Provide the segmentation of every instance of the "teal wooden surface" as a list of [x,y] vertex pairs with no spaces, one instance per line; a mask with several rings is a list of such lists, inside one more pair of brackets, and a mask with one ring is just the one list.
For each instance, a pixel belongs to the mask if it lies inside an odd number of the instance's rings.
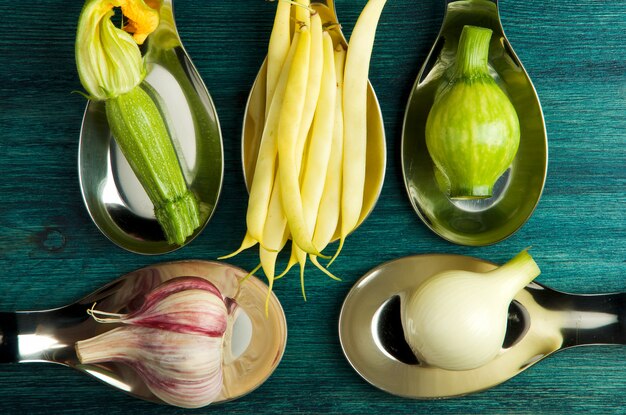
[[[506,33],[537,87],[546,118],[550,150],[549,173],[543,197],[531,220],[514,236],[494,246],[472,249],[449,244],[428,231],[414,213],[405,194],[399,162],[401,121],[411,85],[436,35],[443,13],[443,0],[390,0],[381,17],[370,76],[383,108],[389,153],[385,185],[377,208],[361,228],[350,237],[334,269],[344,282],[334,282],[312,268],[307,274],[308,303],[302,301],[295,272],[275,286],[289,321],[287,352],[275,373],[262,387],[238,401],[188,412],[205,413],[300,413],[563,414],[567,413],[626,414],[626,347],[588,347],[561,352],[494,389],[468,397],[441,401],[414,401],[387,395],[364,382],[344,359],[336,334],[340,304],[355,280],[379,263],[404,255],[435,252],[457,253],[502,262],[530,244],[543,273],[538,280],[561,290],[582,293],[626,291],[626,223],[624,214],[626,198],[626,9],[622,0],[541,1],[502,0],[500,6]],[[0,205],[0,311],[52,308],[68,303],[121,274],[155,262],[191,258],[213,259],[236,248],[244,233],[246,197],[239,157],[241,124],[246,98],[266,49],[275,5],[261,0],[220,1],[176,0],[175,11],[182,39],[215,100],[223,130],[226,161],[224,188],[215,216],[200,237],[182,250],[155,258],[131,254],[111,244],[90,221],[80,195],[76,165],[79,131],[85,101],[72,91],[80,88],[73,60],[73,30],[83,1],[35,0],[26,3],[0,0],[4,20],[0,27]],[[40,364],[0,365],[0,413],[74,413],[181,413],[185,411],[135,400],[64,367]],[[348,35],[365,0],[337,0],[338,13]],[[249,251],[229,261],[250,270],[257,263],[256,252]]]

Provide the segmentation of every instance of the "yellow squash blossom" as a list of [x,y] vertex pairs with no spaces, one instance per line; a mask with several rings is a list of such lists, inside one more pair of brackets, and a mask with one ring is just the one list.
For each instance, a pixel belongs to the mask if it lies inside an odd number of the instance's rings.
[[[148,35],[156,29],[159,23],[159,11],[146,4],[143,0],[88,0],[85,4],[79,19],[75,48],[76,62],[81,82],[92,99],[105,100],[130,91],[142,81],[145,75],[143,60],[138,45],[143,43]],[[110,19],[114,14],[113,7],[120,7],[124,15],[128,20],[127,25],[122,29],[116,27]]]

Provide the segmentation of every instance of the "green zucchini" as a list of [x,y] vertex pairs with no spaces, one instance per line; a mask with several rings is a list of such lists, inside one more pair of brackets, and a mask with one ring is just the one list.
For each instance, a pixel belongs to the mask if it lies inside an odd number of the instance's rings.
[[[182,245],[200,224],[200,213],[195,195],[188,189],[167,127],[157,104],[141,86],[146,73],[145,63],[138,46],[159,25],[159,13],[141,0],[88,0],[84,6],[79,19],[75,49],[77,68],[82,85],[86,89],[89,99],[104,101],[109,126],[118,145],[154,206],[155,217],[162,228],[168,243]],[[116,27],[111,20],[114,14],[113,7],[120,7],[130,23],[123,29]]]
[[169,243],[183,244],[186,239],[200,224],[199,213],[196,198],[188,189],[166,126],[157,106],[150,96],[139,85],[129,92],[105,101],[107,119],[115,140],[154,206],[155,215],[162,228]]

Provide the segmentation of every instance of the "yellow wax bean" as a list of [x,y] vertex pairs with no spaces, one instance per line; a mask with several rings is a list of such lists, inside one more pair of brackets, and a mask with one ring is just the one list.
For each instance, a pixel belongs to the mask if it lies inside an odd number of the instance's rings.
[[255,245],[257,242],[254,238],[253,239],[247,231],[242,242],[239,248],[235,251],[227,255],[222,256],[217,258],[220,260],[227,259],[233,257],[237,255],[243,251]]
[[[276,170],[277,138],[283,104],[292,63],[297,48],[299,36],[303,28],[308,32],[306,24],[310,21],[308,8],[311,3],[307,0],[300,0],[296,2],[302,6],[296,6],[296,18],[304,25],[297,24],[296,32],[292,40],[289,52],[281,70],[280,76],[267,115],[262,137],[253,180],[250,193],[247,217],[248,232],[263,246],[263,229],[264,221],[267,216],[273,181],[273,176]],[[258,180],[256,175],[260,173]]]
[[[302,198],[304,215],[308,232],[314,233],[317,216],[324,216],[325,212],[319,209],[326,179],[333,138],[334,120],[336,108],[337,82],[336,78],[332,39],[328,33],[324,33],[323,40],[323,73],[320,92],[315,114],[314,124],[308,149],[308,154],[302,187]],[[306,256],[303,251],[302,257],[297,257],[301,264],[306,261]],[[323,243],[328,245],[329,240]]]
[[319,98],[317,104],[311,137],[308,149],[308,154],[302,186],[302,196],[303,210],[308,231],[313,233],[326,178],[333,138],[336,93],[337,89],[332,39],[328,33],[324,33],[323,40],[323,73]]
[[[308,79],[305,102],[294,156],[296,163],[296,171],[301,171],[306,144],[318,97],[322,73],[322,61],[319,59],[311,58],[309,62],[309,68]],[[320,16],[316,14],[310,18],[311,28],[311,56],[322,56],[323,52],[323,33]],[[300,262],[302,276],[304,264],[297,259],[302,257],[306,262],[306,253],[298,248],[296,244],[292,244],[291,256],[288,264],[286,268],[276,279],[280,278],[286,274],[296,263]],[[298,20],[309,19],[307,15],[309,11],[303,7],[294,6]],[[272,199],[276,193],[272,192]]]
[[294,36],[293,43],[282,70],[264,127],[254,174],[252,181],[246,218],[248,231],[251,237],[263,245],[263,230],[269,204],[276,167],[278,145],[277,143],[278,127],[291,66],[294,59],[299,33]]
[[294,8],[295,10],[296,26],[296,30],[298,30],[298,24],[304,27],[310,27],[311,22],[310,19],[311,15],[310,10],[310,0],[295,0]]
[[280,181],[277,173],[274,178],[274,185],[272,192],[268,214],[265,224],[263,237],[265,242],[265,246],[270,250],[275,251],[280,251],[286,242],[286,240],[283,235],[285,233],[287,221],[283,211],[284,211],[282,203]]
[[[298,177],[301,177],[302,165],[306,157],[308,137],[311,129],[311,124],[313,120],[319,95],[323,68],[323,63],[322,59],[317,57],[323,57],[323,31],[320,16],[315,13],[311,18],[311,55],[305,101],[295,152],[296,167],[298,172]],[[292,245],[291,254],[288,265],[282,273],[276,277],[277,279],[285,275],[296,263],[300,263],[300,267],[301,281],[303,281],[304,269],[306,258],[306,252],[302,251],[295,243]],[[303,287],[303,297],[306,298]]]
[[267,65],[266,102],[266,118],[271,104],[271,103],[280,75],[282,67],[287,57],[289,51],[291,38],[290,29],[290,13],[291,7],[290,3],[283,1],[279,1],[278,3],[268,48]]
[[[287,226],[287,221],[283,211],[281,196],[279,175],[275,174],[274,183],[271,195],[268,216],[265,223],[264,232],[263,236],[266,244],[272,251],[260,247],[261,262],[264,272],[268,278],[278,279],[279,277],[274,278],[275,272],[275,263],[279,253],[283,248],[290,235]],[[286,273],[284,272],[279,276],[281,277]]]
[[[299,263],[300,265],[301,281],[303,280],[303,276],[306,258],[306,253],[299,248],[296,243],[292,243],[290,257],[288,263],[286,267],[280,275],[275,278],[277,279],[282,278],[285,274],[289,272],[293,266]],[[302,165],[307,157],[307,148],[304,143],[300,146],[298,146],[296,151],[301,150],[305,153],[296,153],[296,159],[297,171],[300,172],[302,168]],[[306,298],[303,287],[303,296],[306,300]]]
[[[301,167],[307,161],[304,156],[298,157],[307,151],[307,143],[315,113],[317,104],[319,97],[322,78],[323,66],[323,31],[321,19],[317,12],[310,17],[311,29],[311,57],[309,63],[309,74],[305,100],[295,152],[298,165],[298,177],[302,178],[304,169]],[[306,300],[304,288],[304,271],[306,263],[306,253],[295,244],[292,247],[292,257],[290,260],[290,265],[294,259],[300,264],[300,273],[303,298]],[[307,205],[303,200],[303,206]],[[308,231],[312,233],[312,228]]]
[[[309,86],[307,92],[307,102],[314,107],[310,118],[316,117],[312,131],[301,126],[299,139],[296,154],[305,153],[306,157],[303,157],[303,177],[302,196],[303,208],[308,231],[313,232],[321,196],[323,190],[326,170],[332,141],[334,110],[337,91],[333,55],[332,38],[326,33],[322,33],[320,25],[320,35],[321,41],[317,52],[312,41],[311,59],[319,63],[319,68],[315,69],[312,61],[311,66],[311,71],[319,71],[319,75],[309,76]],[[295,244],[293,244],[290,260],[284,273],[289,271],[296,263],[300,263],[300,274],[303,297],[306,299],[304,288],[304,272],[306,261],[306,253]],[[312,16],[312,36],[318,15]],[[318,263],[320,269],[333,278],[338,279],[320,265]],[[305,137],[310,133],[311,137],[307,145]],[[322,55],[322,59],[313,57]],[[321,90],[325,84],[326,91]]]
[[287,265],[281,274],[277,275],[275,279],[279,279],[281,278],[290,271],[293,266],[298,263],[297,253],[296,252],[297,246],[296,244],[292,242],[290,258]]
[[[295,263],[299,263],[300,275],[301,290],[304,301],[306,301],[306,295],[304,281],[304,275],[306,264],[307,253],[301,249],[294,243],[292,243],[292,247],[291,256],[295,258]],[[291,257],[290,262],[291,264]]]
[[289,227],[290,232],[294,241],[300,248],[309,253],[319,254],[313,245],[311,232],[308,232],[304,218],[296,158],[296,147],[300,122],[303,110],[308,79],[311,45],[311,38],[309,28],[303,27],[300,32],[300,37],[289,76],[289,87],[285,94],[278,129],[278,151],[279,165],[278,172],[280,177],[282,202]]
[[314,116],[320,92],[323,68],[323,31],[320,17],[317,13],[310,17],[311,25],[311,56],[309,64],[309,69],[308,82],[306,92],[306,96],[298,134],[298,139],[296,149],[296,156],[303,154],[309,134]]
[[274,186],[272,193],[268,214],[265,224],[264,231],[264,239],[266,244],[272,251],[268,250],[261,246],[259,248],[259,254],[262,267],[268,281],[271,285],[275,279],[275,266],[278,255],[286,243],[289,234],[286,225],[286,219],[283,213],[282,203],[280,195],[280,182],[277,174],[274,179]]
[[358,19],[351,36],[347,52],[345,68],[343,94],[344,133],[343,182],[341,217],[340,245],[335,257],[339,254],[347,235],[356,227],[362,209],[366,167],[367,127],[367,97],[369,65],[374,41],[376,28],[386,0],[369,0]]
[[[341,204],[342,176],[343,141],[343,125],[342,92],[346,50],[339,44],[334,53],[334,59],[336,78],[336,92],[334,124],[330,157],[322,197],[320,203],[313,239],[315,245],[321,251],[329,244],[338,228]],[[311,261],[323,271],[315,256],[310,255]]]

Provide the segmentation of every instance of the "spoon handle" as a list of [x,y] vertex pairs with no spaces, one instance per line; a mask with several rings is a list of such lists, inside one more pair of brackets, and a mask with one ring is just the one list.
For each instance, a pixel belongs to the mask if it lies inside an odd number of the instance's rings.
[[18,349],[17,344],[17,319],[15,313],[0,312],[0,363],[13,363],[17,362]]
[[578,295],[566,294],[563,299],[567,308],[566,321],[562,329],[563,337],[563,347],[599,344],[619,344],[626,345],[626,293],[616,293],[612,294],[590,295]]

